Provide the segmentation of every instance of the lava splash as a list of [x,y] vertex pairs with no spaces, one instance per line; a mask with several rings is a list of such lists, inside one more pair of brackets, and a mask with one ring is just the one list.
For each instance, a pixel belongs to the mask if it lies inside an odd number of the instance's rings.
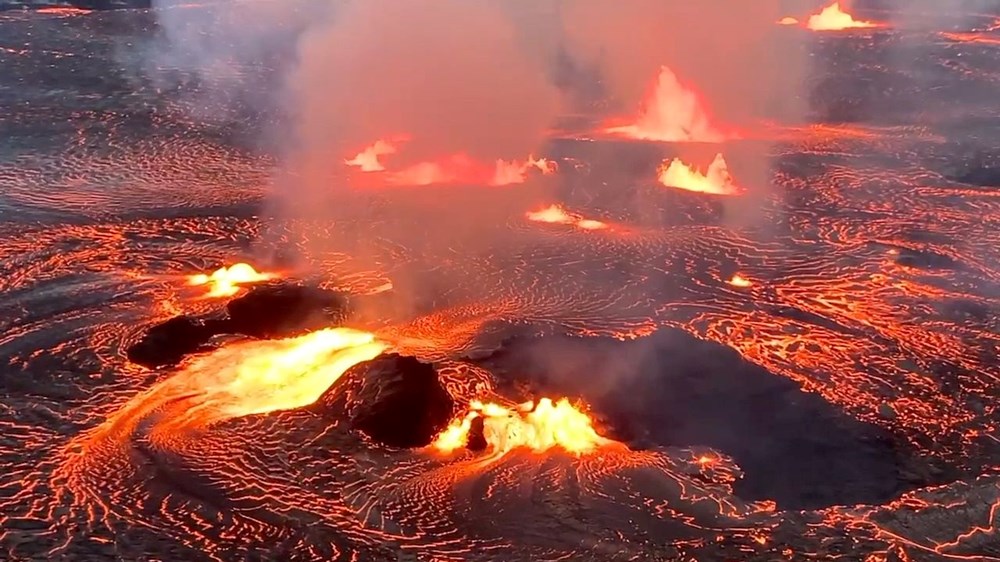
[[537,403],[530,401],[511,408],[492,403],[472,401],[467,415],[453,422],[431,445],[438,450],[447,453],[464,446],[469,442],[474,420],[481,419],[483,423],[483,434],[490,456],[499,457],[515,449],[526,449],[536,453],[542,453],[556,448],[578,455],[590,452],[599,447],[617,443],[599,435],[593,427],[593,423],[588,415],[575,407],[565,398],[555,402],[548,398],[541,398]]
[[553,204],[540,210],[527,212],[526,217],[528,220],[553,224],[559,224],[570,225],[585,230],[596,230],[605,229],[608,227],[607,223],[592,219],[586,219],[579,215],[566,211],[561,205]]
[[839,1],[835,1],[817,14],[810,16],[806,23],[807,28],[814,31],[833,31],[860,28],[870,28],[877,27],[880,25],[873,22],[856,20],[848,13],[841,9]]
[[345,160],[345,164],[359,168],[362,172],[369,172],[384,171],[386,167],[380,162],[380,157],[396,153],[397,149],[395,144],[387,140],[379,139],[374,143],[367,147],[352,158]]
[[271,280],[277,277],[275,273],[257,272],[253,266],[241,262],[228,267],[221,267],[209,275],[205,274],[197,274],[188,277],[188,284],[192,286],[209,285],[208,297],[226,297],[234,295],[239,292],[243,285],[258,283]]
[[705,173],[693,168],[676,157],[668,163],[664,162],[659,169],[658,179],[662,185],[691,191],[719,195],[736,195],[743,191],[735,185],[732,177],[729,172],[727,163],[720,152],[713,160]]
[[661,68],[652,92],[644,102],[640,113],[634,123],[606,128],[605,133],[636,139],[666,142],[696,142],[717,143],[733,137],[724,133],[714,125],[699,94],[692,88],[682,82],[672,70],[665,66]]

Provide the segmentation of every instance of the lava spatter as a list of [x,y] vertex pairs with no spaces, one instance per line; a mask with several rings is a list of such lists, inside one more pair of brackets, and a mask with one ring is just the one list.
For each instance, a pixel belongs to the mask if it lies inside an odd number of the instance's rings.
[[721,153],[717,154],[704,173],[693,168],[676,157],[668,163],[664,162],[658,170],[658,180],[663,186],[716,195],[735,195],[741,193],[742,189],[735,185],[727,164]]
[[483,436],[489,453],[495,456],[501,456],[513,450],[522,448],[539,453],[555,448],[574,454],[580,454],[590,452],[599,447],[609,445],[612,441],[598,435],[589,416],[575,407],[565,398],[555,401],[549,398],[540,398],[538,402],[530,401],[511,408],[488,402],[471,401],[469,413],[453,422],[435,441],[431,446],[442,452],[450,452],[467,444],[473,423],[477,418],[483,421]]
[[237,294],[244,286],[267,281],[277,278],[277,273],[259,272],[249,264],[240,262],[230,266],[221,267],[210,274],[196,274],[188,277],[188,284],[192,286],[200,286],[207,285],[209,289],[206,295],[208,297],[228,297]]
[[715,125],[705,106],[702,96],[692,88],[681,81],[675,73],[667,67],[662,67],[651,91],[641,108],[639,115],[630,123],[610,126],[605,129],[607,133],[636,139],[666,142],[693,142],[716,143],[721,142],[733,136],[722,131]]

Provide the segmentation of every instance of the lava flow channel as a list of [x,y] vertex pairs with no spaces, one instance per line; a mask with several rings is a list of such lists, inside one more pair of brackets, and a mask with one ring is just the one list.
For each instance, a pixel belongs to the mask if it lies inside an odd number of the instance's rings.
[[699,93],[687,84],[682,83],[672,70],[665,66],[662,67],[650,93],[644,101],[639,115],[630,123],[609,126],[603,130],[609,134],[641,140],[668,142],[694,142],[717,143],[737,136],[722,131],[714,124]]
[[138,421],[157,410],[162,428],[173,429],[204,427],[233,418],[299,408],[313,403],[349,369],[356,364],[373,359],[388,347],[371,333],[347,328],[328,328],[297,337],[279,340],[239,342],[225,346],[211,353],[197,357],[185,364],[176,374],[133,399],[107,421],[110,426],[118,426],[125,420]]

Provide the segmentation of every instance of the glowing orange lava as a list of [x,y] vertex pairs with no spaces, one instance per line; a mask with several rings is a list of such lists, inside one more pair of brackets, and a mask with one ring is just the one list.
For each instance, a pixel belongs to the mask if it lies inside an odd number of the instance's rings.
[[392,142],[380,139],[368,147],[367,147],[353,158],[345,161],[345,164],[359,168],[364,172],[372,172],[386,170],[378,158],[381,156],[394,154],[397,150],[396,146]]
[[313,403],[352,366],[375,358],[387,348],[387,344],[377,340],[373,334],[348,328],[333,328],[316,331],[299,337],[278,340],[241,342],[225,346],[209,354],[196,357],[174,376],[154,389],[157,396],[181,396],[189,405],[184,413],[164,423],[187,426],[202,425],[242,416],[299,408]]
[[643,140],[649,140],[667,142],[722,142],[733,135],[726,135],[714,126],[697,92],[681,82],[677,76],[667,67],[661,67],[655,86],[651,94],[645,101],[639,117],[631,124],[606,128],[607,133]]
[[200,274],[189,276],[188,284],[194,286],[209,285],[208,297],[223,297],[235,295],[241,289],[242,285],[262,282],[277,278],[276,274],[257,272],[251,265],[244,263],[238,263],[231,266],[220,268],[210,275]]
[[508,408],[497,404],[471,401],[469,414],[456,420],[438,436],[433,445],[437,450],[447,453],[464,446],[467,442],[473,419],[482,418],[484,425],[484,435],[488,449],[493,456],[501,456],[512,450],[522,448],[539,454],[555,447],[577,455],[590,452],[599,447],[616,443],[597,434],[588,415],[576,408],[565,398],[555,402],[548,398],[542,398],[537,403],[530,401],[512,408]]
[[841,9],[839,1],[835,1],[830,5],[822,10],[817,14],[810,16],[806,23],[806,27],[811,30],[818,31],[832,31],[859,28],[867,28],[878,27],[879,24],[872,22],[855,20],[850,14],[845,12]]
[[733,286],[742,288],[749,287],[753,285],[752,281],[744,277],[739,274],[734,274],[731,278],[727,283]]
[[42,14],[50,14],[68,16],[89,14],[93,10],[71,7],[67,6],[63,7],[53,6],[55,7],[46,7],[37,9],[36,12]]
[[800,23],[798,19],[793,17],[785,17],[776,22],[780,25],[797,25]]
[[499,186],[523,183],[527,180],[528,175],[533,169],[546,175],[554,173],[557,169],[554,163],[545,159],[535,159],[532,155],[525,160],[496,160],[492,166],[475,160],[463,153],[457,153],[432,161],[422,162],[390,174],[389,182],[396,185],[408,185],[421,186],[435,184],[465,184]]
[[675,157],[668,165],[665,161],[659,169],[659,182],[665,186],[683,189],[691,191],[720,195],[733,195],[741,193],[741,189],[734,184],[722,154],[717,154],[705,173],[693,168]]
[[526,212],[526,216],[529,220],[537,222],[543,222],[553,224],[560,224],[571,225],[586,230],[596,230],[608,228],[608,224],[592,219],[585,219],[576,214],[570,213],[557,204],[553,204],[537,211]]

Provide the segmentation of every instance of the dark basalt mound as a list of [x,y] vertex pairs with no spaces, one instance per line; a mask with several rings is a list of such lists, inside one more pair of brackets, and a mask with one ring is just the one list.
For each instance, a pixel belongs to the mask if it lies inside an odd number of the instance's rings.
[[440,383],[435,368],[414,358],[391,354],[382,356],[352,369],[351,375],[358,373],[362,374],[350,399],[349,415],[354,428],[364,433],[375,442],[394,447],[407,448],[427,446],[447,426],[454,414],[454,400]]
[[338,324],[344,320],[347,304],[345,297],[339,293],[310,287],[282,284],[256,286],[245,295],[232,300],[226,306],[229,317],[228,332],[242,334],[260,338],[281,338],[295,336],[304,332]]
[[187,355],[204,349],[209,339],[214,335],[214,327],[187,316],[178,316],[149,329],[142,339],[128,348],[125,353],[131,362],[151,368],[173,365],[178,363]]
[[701,340],[681,330],[663,329],[648,337],[624,342],[608,338],[582,338],[559,336],[509,338],[491,357],[476,361],[495,373],[507,390],[499,390],[517,400],[543,396],[580,398],[591,407],[601,433],[636,448],[651,446],[707,446],[733,457],[746,476],[735,484],[738,496],[747,499],[774,499],[781,508],[804,509],[833,505],[884,502],[916,484],[904,476],[918,470],[916,456],[880,427],[858,421],[818,395],[804,392],[792,381],[744,360],[737,351],[713,342]]

